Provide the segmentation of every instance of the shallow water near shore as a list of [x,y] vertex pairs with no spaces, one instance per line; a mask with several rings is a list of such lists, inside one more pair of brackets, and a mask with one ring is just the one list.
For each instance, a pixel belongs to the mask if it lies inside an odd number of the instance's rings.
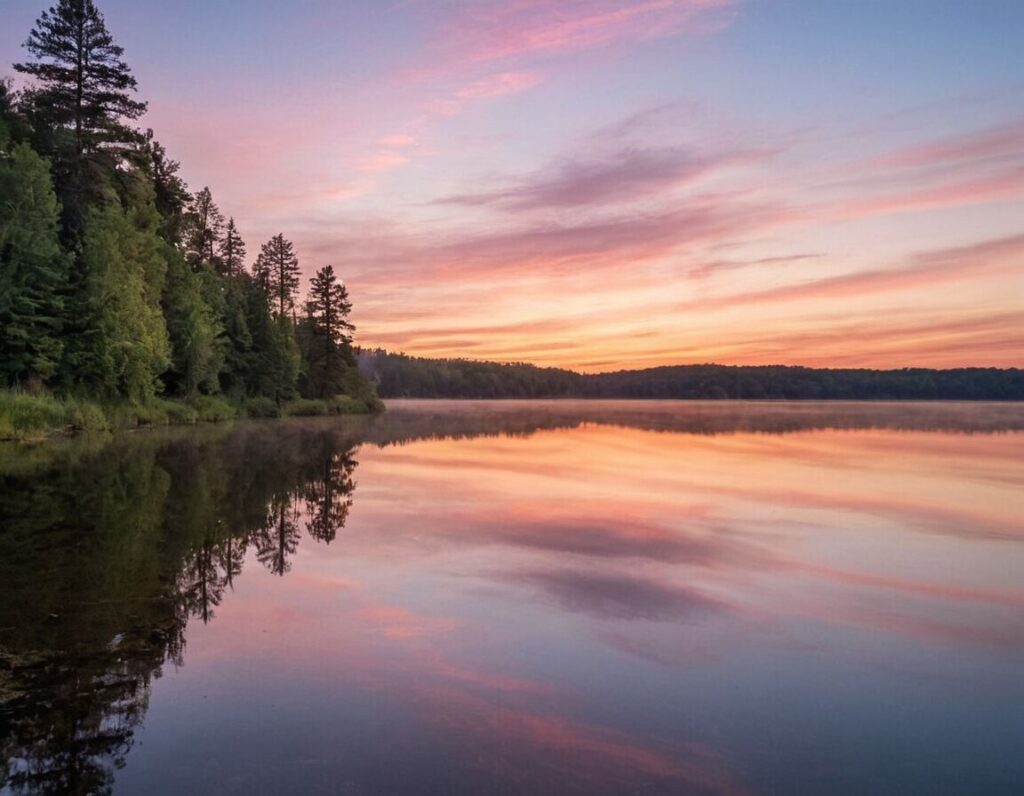
[[1024,791],[1024,519],[1024,406],[1015,404],[558,401],[508,402],[392,401],[383,417],[260,421],[62,440],[37,446],[0,446],[0,762],[0,793],[224,794],[643,793],[1011,794]]

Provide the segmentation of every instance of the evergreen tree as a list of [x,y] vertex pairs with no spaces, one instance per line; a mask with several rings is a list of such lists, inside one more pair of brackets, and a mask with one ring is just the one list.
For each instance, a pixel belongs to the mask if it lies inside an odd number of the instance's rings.
[[9,81],[5,79],[0,79],[0,154],[19,143],[31,140],[32,131],[26,116],[18,110],[19,100],[18,94],[13,90]]
[[191,270],[178,250],[167,244],[163,250],[168,269],[161,302],[166,321],[171,351],[171,365],[162,377],[170,392],[189,398],[201,389],[207,392],[216,392],[219,388],[218,376],[224,359],[221,343],[223,328],[217,314],[204,297],[202,277]]
[[246,250],[245,244],[238,231],[233,217],[229,219],[219,249],[219,263],[222,273],[230,277],[235,277],[243,273]]
[[261,316],[259,334],[253,336],[258,342],[255,348],[258,353],[254,369],[258,377],[257,392],[273,399],[279,404],[296,396],[296,385],[301,366],[301,356],[295,340],[294,328],[291,321],[288,317],[265,318]]
[[351,352],[351,332],[355,329],[348,319],[351,307],[346,286],[337,280],[332,266],[328,265],[318,271],[311,283],[308,311],[308,337],[306,355],[306,375],[309,394],[319,397],[329,397],[344,391],[346,371],[354,362]]
[[83,238],[81,260],[82,272],[75,290],[73,310],[78,326],[77,333],[69,339],[68,365],[74,382],[108,398],[122,397],[141,403],[154,396],[158,386],[158,377],[170,363],[170,349],[166,327],[160,304],[167,265],[161,252],[163,244],[157,230],[159,218],[151,206],[124,209],[112,203],[90,212]]
[[185,221],[185,212],[191,200],[185,183],[178,174],[181,165],[168,157],[165,149],[154,137],[153,130],[147,130],[143,152],[145,156],[144,167],[152,183],[154,192],[154,204],[162,219],[161,233],[168,242],[176,246],[181,244]]
[[61,252],[58,234],[59,207],[52,188],[48,164],[25,143],[13,147],[9,157],[2,154],[7,145],[0,130],[0,380],[6,384],[30,382],[36,378],[46,382],[55,375],[62,354],[63,344],[61,339],[64,290],[67,282],[69,258]]
[[250,299],[260,302],[269,318],[265,294],[244,271],[235,278],[224,280],[223,285],[224,312],[222,317],[227,343],[225,351],[225,361],[220,373],[221,389],[227,394],[241,397],[251,393],[254,380],[252,357],[254,341],[250,322]]
[[216,259],[217,245],[221,238],[224,220],[220,211],[213,199],[209,188],[205,187],[193,197],[187,215],[185,239],[186,255],[194,270],[199,270],[203,264],[215,265]]
[[267,290],[278,317],[282,318],[294,313],[294,304],[299,285],[299,266],[292,242],[284,238],[283,234],[278,234],[262,246],[260,254],[254,269],[254,276]]
[[27,95],[33,118],[42,135],[40,140],[44,153],[54,157],[58,192],[64,206],[65,222],[71,239],[77,240],[96,181],[96,174],[88,175],[86,170],[111,172],[127,150],[139,143],[140,137],[126,122],[140,117],[146,111],[146,104],[131,98],[138,85],[123,59],[123,48],[115,44],[101,14],[91,0],[60,0],[57,4],[40,16],[24,45],[34,60],[16,64],[14,69],[35,79],[35,85]]

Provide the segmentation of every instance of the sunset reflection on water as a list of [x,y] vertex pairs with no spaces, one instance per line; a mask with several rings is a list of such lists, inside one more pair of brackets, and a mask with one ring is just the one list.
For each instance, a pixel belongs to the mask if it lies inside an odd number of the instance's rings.
[[[1024,475],[1023,412],[1000,406],[849,409],[819,405],[597,404],[486,405],[396,401],[386,417],[369,423],[237,424],[200,449],[173,433],[150,446],[168,446],[170,490],[196,468],[173,469],[183,457],[232,459],[257,482],[273,456],[292,457],[297,468],[318,455],[313,440],[336,439],[322,460],[330,470],[345,451],[352,462],[340,502],[316,481],[316,462],[270,506],[264,541],[243,541],[240,563],[216,604],[190,611],[179,665],[163,665],[123,768],[111,778],[113,792],[532,793],[1010,792],[1024,782],[1019,754],[1024,714],[1024,528],[1019,514]],[[163,524],[225,524],[226,510],[214,501],[204,512]],[[232,500],[247,504],[255,494],[237,476]],[[223,559],[224,540],[211,543],[211,561]],[[324,518],[336,517],[333,539],[323,532]],[[196,572],[194,544],[182,571]],[[0,647],[15,652],[17,632]]]

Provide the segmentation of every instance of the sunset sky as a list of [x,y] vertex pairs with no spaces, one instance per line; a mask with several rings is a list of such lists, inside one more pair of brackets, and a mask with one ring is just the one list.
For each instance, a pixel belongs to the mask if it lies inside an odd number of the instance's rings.
[[[142,124],[154,128],[194,190],[208,184],[225,215],[234,215],[253,259],[263,241],[279,231],[294,240],[306,275],[329,262],[344,276],[354,300],[358,343],[421,355],[528,361],[592,371],[689,362],[831,366],[1024,366],[1024,3],[1012,0],[862,2],[737,0],[252,0],[246,2],[97,0],[151,107]],[[21,46],[45,0],[4,0],[0,15],[0,56],[6,65],[25,56]]]

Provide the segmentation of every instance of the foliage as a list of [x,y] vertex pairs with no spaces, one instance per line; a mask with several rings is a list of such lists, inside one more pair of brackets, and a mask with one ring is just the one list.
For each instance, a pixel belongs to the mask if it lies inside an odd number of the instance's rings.
[[144,114],[146,104],[131,98],[137,83],[123,59],[123,49],[114,42],[99,11],[91,0],[61,0],[54,6],[41,14],[24,45],[33,60],[15,64],[15,69],[35,80],[24,101],[35,126],[37,146],[43,153],[54,158],[58,193],[62,201],[67,239],[76,242],[88,217],[88,205],[105,192],[105,178],[116,177],[116,169],[139,141],[140,135],[126,124]]
[[58,431],[68,430],[91,431],[104,431],[110,429],[110,422],[100,405],[75,398],[59,398],[49,394],[31,394],[21,391],[0,390],[0,439],[24,440],[41,438]]
[[298,399],[286,404],[283,408],[283,415],[289,417],[302,417],[323,416],[329,413],[327,401],[315,399]]
[[324,398],[334,395],[344,390],[347,371],[356,367],[355,360],[351,348],[351,332],[355,329],[348,319],[351,307],[346,286],[337,280],[332,266],[328,265],[319,271],[312,280],[306,318],[299,339],[305,365],[303,377],[303,393],[308,396]]
[[185,250],[188,261],[194,270],[199,270],[203,264],[213,264],[216,258],[217,243],[220,238],[224,221],[222,213],[214,202],[209,188],[205,187],[193,197],[185,217]]
[[[225,219],[207,186],[191,196],[179,168],[151,129],[141,134],[132,126],[147,106],[133,97],[137,83],[93,0],[59,0],[38,19],[25,44],[29,59],[15,67],[30,80],[20,94],[0,80],[0,388],[18,386],[34,392],[56,391],[56,397],[41,397],[39,406],[20,398],[16,410],[0,417],[9,436],[30,429],[128,427],[227,419],[235,414],[233,406],[249,404],[255,414],[274,415],[300,394],[300,374],[313,376],[316,396],[303,380],[304,396],[330,398],[343,393],[371,407],[377,398],[355,367],[347,316],[351,305],[344,287],[333,275],[311,295],[310,347],[300,347],[297,337],[300,267],[292,243],[280,233],[264,245],[250,275],[246,267],[246,245],[234,218]],[[77,395],[103,404],[83,403],[71,420],[50,401],[75,401]]]
[[339,395],[327,401],[327,409],[329,414],[336,415],[347,415],[370,414],[370,407],[362,400],[345,395]]
[[[14,146],[9,157],[0,156],[0,383],[13,384],[49,380],[56,374],[63,352],[61,335],[64,306],[63,295],[68,277],[69,258],[61,251],[58,234],[59,207],[52,187],[48,164],[26,144]],[[0,154],[6,143],[0,138]]]
[[292,242],[284,238],[283,234],[278,234],[262,246],[259,256],[253,268],[253,275],[270,298],[276,317],[283,318],[294,313],[295,302],[300,280],[299,266]]
[[236,414],[235,408],[224,399],[212,396],[197,396],[190,401],[190,406],[198,413],[198,419],[204,422],[222,422],[234,418]]
[[247,400],[244,405],[244,411],[247,416],[255,418],[276,418],[281,416],[281,407],[275,402],[268,398],[260,396]]
[[68,358],[72,380],[108,400],[121,396],[141,404],[156,395],[159,375],[170,365],[170,346],[160,302],[167,265],[162,254],[162,242],[156,231],[156,212],[150,207],[135,207],[126,211],[114,204],[92,211],[88,220],[82,246],[80,279],[73,297],[73,305],[79,328]]
[[228,222],[224,230],[224,234],[219,244],[218,253],[219,257],[218,263],[223,274],[230,277],[236,277],[244,273],[246,250],[245,244],[239,233],[233,216]]
[[161,300],[161,304],[166,321],[171,349],[171,365],[162,375],[164,386],[173,393],[189,398],[202,389],[214,393],[219,387],[218,377],[224,362],[223,347],[220,342],[223,331],[220,318],[204,297],[202,278],[189,268],[180,252],[169,245],[164,245],[163,252],[167,265],[167,275]]

